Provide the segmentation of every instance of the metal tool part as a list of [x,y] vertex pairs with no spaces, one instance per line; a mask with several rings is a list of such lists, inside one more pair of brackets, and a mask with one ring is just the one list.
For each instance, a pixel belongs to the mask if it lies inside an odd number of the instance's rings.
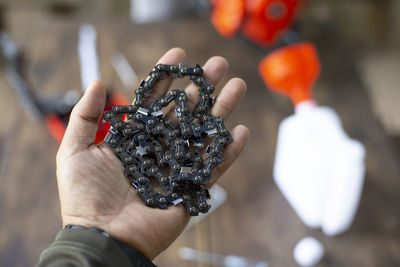
[[187,247],[182,247],[178,250],[178,254],[181,259],[193,261],[201,263],[205,263],[209,265],[221,266],[232,267],[268,267],[268,264],[264,261],[255,261],[244,257],[233,255],[223,255],[215,253],[204,251],[199,250]]
[[[114,106],[112,110],[105,112],[104,119],[112,125],[105,140],[113,149],[122,162],[125,168],[125,174],[136,189],[137,194],[141,197],[146,205],[150,207],[165,209],[170,204],[176,205],[182,202],[191,216],[195,216],[200,213],[206,213],[210,207],[207,201],[209,194],[208,190],[204,187],[210,184],[213,169],[223,162],[223,156],[222,149],[233,141],[221,118],[211,115],[211,108],[214,101],[211,95],[216,89],[203,75],[203,69],[197,64],[193,67],[188,67],[183,64],[175,65],[157,64],[149,74],[148,78],[140,83],[140,87],[134,91],[136,98],[133,105],[125,106]],[[185,91],[176,89],[168,92],[164,97],[149,99],[153,87],[156,82],[167,78],[169,75],[176,79],[188,77],[199,87],[200,103],[194,111],[189,110],[187,96]],[[163,108],[175,103],[175,112],[177,120],[177,124],[163,113]],[[162,189],[155,192],[155,187]],[[203,149],[206,143],[207,148]]]

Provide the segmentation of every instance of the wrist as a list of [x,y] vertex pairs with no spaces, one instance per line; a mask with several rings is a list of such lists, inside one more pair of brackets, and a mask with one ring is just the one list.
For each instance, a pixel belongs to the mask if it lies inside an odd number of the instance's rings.
[[[151,260],[155,258],[171,244],[181,233],[187,224],[190,218],[185,209],[182,205],[172,206],[165,210],[152,209],[139,204],[134,213],[124,214],[117,216],[93,215],[93,214],[82,216],[76,216],[75,214],[67,213],[65,209],[62,212],[63,226],[66,226],[67,224],[78,225],[88,228],[94,227],[102,229],[106,232],[113,238],[121,241],[137,250]],[[164,225],[169,225],[168,229],[163,228]],[[144,213],[146,216],[140,216]],[[160,217],[163,223],[160,223]]]

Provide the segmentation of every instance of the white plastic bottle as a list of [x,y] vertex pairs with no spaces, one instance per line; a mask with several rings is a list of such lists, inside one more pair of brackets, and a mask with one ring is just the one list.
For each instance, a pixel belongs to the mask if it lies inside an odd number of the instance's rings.
[[361,143],[348,137],[343,128],[339,117],[333,109],[319,106],[314,102],[311,93],[313,85],[321,69],[316,49],[311,43],[297,43],[274,51],[265,57],[259,64],[259,70],[267,86],[272,90],[290,97],[295,106],[295,113],[282,121],[279,128],[274,170],[274,180],[290,204],[305,224],[311,228],[321,228],[326,235],[335,235],[346,231],[350,226],[357,210],[363,186],[365,167],[364,161],[365,149]]
[[278,139],[274,169],[274,178],[276,183],[295,211],[306,225],[313,228],[321,227],[324,233],[328,235],[335,235],[343,232],[349,228],[356,212],[362,191],[365,167],[364,162],[365,150],[361,143],[348,137],[342,127],[340,119],[334,110],[328,107],[317,106],[314,101],[303,101],[296,105],[295,113],[282,121],[278,133]]

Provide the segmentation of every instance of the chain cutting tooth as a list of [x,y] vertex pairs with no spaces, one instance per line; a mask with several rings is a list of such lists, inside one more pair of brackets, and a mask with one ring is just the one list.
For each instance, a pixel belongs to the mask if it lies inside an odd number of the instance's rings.
[[198,197],[197,201],[199,208],[200,212],[205,213],[209,210],[211,206],[209,204],[208,206],[207,200],[209,197],[209,193],[207,190],[203,189],[199,191],[197,191],[197,197]]
[[183,202],[186,207],[187,210],[190,216],[197,216],[199,212],[197,207],[196,206],[194,202],[191,198],[186,198],[185,200],[185,194],[183,197]]

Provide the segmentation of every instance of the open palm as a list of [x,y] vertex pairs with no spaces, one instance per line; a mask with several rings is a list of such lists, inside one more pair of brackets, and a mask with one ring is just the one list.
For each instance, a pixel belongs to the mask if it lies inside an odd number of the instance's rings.
[[[120,240],[139,250],[150,259],[153,259],[173,242],[185,227],[189,219],[183,205],[172,206],[165,210],[153,209],[145,206],[124,174],[122,164],[108,145],[95,146],[94,142],[98,123],[102,115],[105,103],[105,89],[100,82],[94,80],[72,112],[67,130],[57,155],[57,175],[63,224],[70,224],[101,228],[115,238]],[[226,119],[246,92],[246,85],[240,78],[232,78],[222,89],[212,109],[212,114]],[[212,182],[216,181],[227,168],[232,164],[242,151],[247,141],[249,132],[245,126],[238,125],[231,131],[233,142],[224,149],[224,163],[213,170]],[[209,59],[203,67],[205,75],[210,82],[216,84],[222,77],[228,67],[227,61],[221,57],[214,57]],[[176,64],[184,60],[185,52],[179,48],[175,48],[168,51],[158,62],[165,64]],[[188,96],[189,108],[193,109],[199,103],[198,94],[196,85],[191,84],[185,89]],[[171,84],[171,79],[167,79],[157,83],[153,89],[152,96],[157,97],[163,96],[168,91]]]

